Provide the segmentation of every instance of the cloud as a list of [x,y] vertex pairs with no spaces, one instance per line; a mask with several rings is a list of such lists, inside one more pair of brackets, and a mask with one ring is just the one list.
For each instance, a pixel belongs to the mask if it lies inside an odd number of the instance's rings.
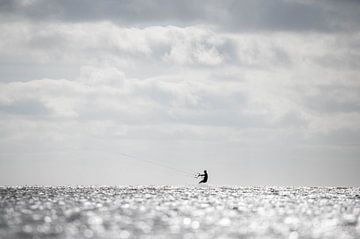
[[27,100],[19,100],[21,101],[17,101],[9,103],[4,103],[0,106],[0,110],[9,114],[22,115],[39,115],[46,114],[48,113],[46,107],[44,107],[44,105],[37,101]]
[[[182,28],[170,26],[164,27],[132,28],[127,28],[119,27],[110,22],[63,24],[59,23],[43,24],[34,24],[20,23],[2,24],[0,27],[2,31],[2,39],[0,43],[0,50],[2,54],[23,59],[25,53],[28,57],[28,61],[40,63],[59,62],[75,63],[80,60],[86,63],[88,59],[105,58],[119,58],[132,60],[138,58],[144,58],[153,61],[165,61],[174,64],[182,64],[210,66],[214,66],[219,65],[230,59],[231,43],[229,39],[215,34],[216,33],[207,28],[201,27],[194,27]],[[92,31],[91,35],[87,34]]]
[[111,125],[118,125],[127,129],[128,137],[132,134],[139,135],[142,129],[146,132],[153,132],[145,135],[170,135],[164,132],[178,131],[178,127],[185,129],[183,136],[188,139],[194,139],[194,133],[198,131],[204,134],[199,138],[205,138],[213,132],[234,130],[241,132],[242,130],[269,131],[282,134],[280,130],[295,130],[304,135],[313,135],[318,133],[357,127],[355,123],[360,116],[359,110],[357,106],[350,111],[344,107],[340,109],[336,104],[330,101],[328,109],[321,103],[330,100],[352,107],[358,100],[357,88],[319,87],[319,82],[312,84],[305,82],[293,88],[294,79],[290,79],[279,72],[248,72],[242,81],[232,80],[223,82],[213,77],[191,78],[180,75],[140,79],[127,77],[125,73],[118,68],[104,65],[98,66],[87,65],[81,68],[80,75],[75,79],[70,80],[60,79],[48,79],[19,82],[3,83],[0,88],[1,92],[0,102],[2,106],[2,114],[8,117],[17,117],[19,110],[24,107],[24,101],[34,106],[27,109],[26,114],[34,117],[26,119],[32,121],[38,117],[49,122],[63,120],[67,122],[94,122],[96,128],[99,122],[104,121]]
[[46,155],[41,158],[61,158],[64,154],[84,161],[83,157],[95,160],[92,151],[115,159],[118,151],[136,152],[157,160],[177,159],[177,165],[188,159],[200,165],[206,163],[215,168],[216,160],[238,161],[240,157],[247,157],[249,161],[269,163],[290,160],[339,158],[354,159],[359,153],[358,147],[360,114],[359,61],[359,4],[355,1],[312,1],[308,0],[244,1],[209,1],[198,3],[191,1],[116,1],[94,2],[82,1],[6,0],[0,2],[0,102],[1,164],[10,156],[24,162],[27,154],[34,161],[37,153]]
[[274,1],[256,0],[239,1],[229,0],[219,2],[211,0],[196,4],[191,0],[181,1],[152,0],[145,3],[141,1],[109,1],[89,4],[85,0],[70,1],[20,0],[14,1],[4,0],[0,7],[5,19],[10,20],[27,19],[35,21],[55,21],[77,22],[112,21],[124,25],[142,26],[157,25],[171,25],[184,26],[200,24],[211,24],[230,31],[257,31],[261,30],[276,31],[318,31],[323,32],[343,30],[350,31],[358,28],[358,13],[360,6],[356,1],[316,1],[299,0],[295,1],[279,0]]
[[[1,85],[1,93],[2,112],[9,117],[12,113],[19,112],[29,115],[33,112],[36,117],[61,118],[78,121],[114,119],[124,125],[152,125],[159,124],[191,125],[192,129],[204,125],[209,129],[217,127],[261,129],[285,129],[301,127],[303,134],[353,127],[349,121],[358,115],[356,87],[357,71],[353,66],[339,67],[335,59],[352,57],[347,53],[354,47],[358,34],[291,33],[287,32],[270,33],[262,32],[237,34],[220,32],[207,26],[178,27],[172,26],[153,26],[142,28],[124,27],[108,22],[68,23],[52,22],[39,24],[22,22],[14,22],[1,25],[0,51],[5,55],[10,55],[15,62],[23,61],[35,68],[41,66],[63,67],[67,71],[74,68],[78,70],[63,79],[50,77],[23,80],[23,65],[18,65],[18,77],[13,81]],[[343,78],[344,89],[339,89],[339,77]],[[318,60],[327,55],[327,65]],[[24,110],[24,102],[29,102],[28,111]],[[340,123],[335,123],[339,117],[345,120]],[[321,123],[325,116],[327,123]]]
[[[0,80],[5,81],[22,78],[38,79],[43,77],[54,78],[72,78],[76,76],[78,69],[84,65],[103,64],[113,64],[124,69],[128,73],[141,75],[168,74],[170,70],[177,71],[182,69],[175,67],[193,67],[194,69],[235,66],[249,68],[270,69],[276,67],[306,66],[313,65],[317,67],[345,69],[356,69],[358,55],[357,51],[350,51],[356,48],[356,41],[359,37],[358,33],[339,34],[308,33],[304,34],[283,32],[277,33],[251,33],[231,34],[220,32],[208,26],[177,27],[173,26],[154,26],[142,28],[122,27],[110,22],[74,23],[40,23],[14,22],[1,24],[0,57],[7,65],[0,66],[0,72],[5,76]],[[21,70],[29,73],[16,77],[18,71],[14,68],[21,63]]]

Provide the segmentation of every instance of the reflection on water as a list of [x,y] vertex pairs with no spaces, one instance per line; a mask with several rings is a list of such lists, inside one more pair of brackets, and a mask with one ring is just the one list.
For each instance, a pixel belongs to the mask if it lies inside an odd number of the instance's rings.
[[158,238],[287,238],[291,239],[302,238],[360,238],[360,188],[271,188],[251,187],[247,188],[223,187],[154,187],[145,186],[141,187],[0,187],[0,238]]

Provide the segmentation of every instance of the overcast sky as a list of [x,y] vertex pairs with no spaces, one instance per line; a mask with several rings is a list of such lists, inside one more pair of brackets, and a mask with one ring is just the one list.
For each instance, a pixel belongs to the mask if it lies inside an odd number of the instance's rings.
[[[166,0],[130,1],[106,0],[102,1],[74,0],[53,1],[49,0],[0,0],[0,185],[58,185],[93,184],[121,185],[156,184],[184,185],[195,184],[196,180],[181,172],[194,173],[207,169],[210,174],[210,185],[293,185],[360,186],[360,2],[355,0],[333,1],[286,0],[210,1]],[[178,170],[169,170],[164,165]]]

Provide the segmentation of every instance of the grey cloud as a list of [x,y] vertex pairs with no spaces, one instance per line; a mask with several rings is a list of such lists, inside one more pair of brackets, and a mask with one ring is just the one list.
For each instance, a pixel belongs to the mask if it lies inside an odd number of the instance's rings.
[[20,62],[16,64],[10,62],[8,63],[4,63],[0,64],[0,73],[1,77],[0,82],[8,82],[23,81],[23,82],[42,78],[46,76],[47,77],[57,79],[66,78],[70,78],[78,73],[78,69],[76,65],[72,64],[68,64],[61,62],[57,62],[57,64],[51,63],[44,64],[40,64],[35,62],[31,62],[31,59],[26,59],[25,62]]
[[344,69],[353,69],[360,68],[360,52],[359,50],[357,51],[349,45],[348,49],[352,49],[355,51],[351,52],[347,52],[338,54],[334,53],[331,53],[314,58],[314,62],[325,67],[335,69],[341,70]]
[[[185,80],[180,77],[168,78],[158,78],[141,80],[133,79],[127,79],[117,68],[86,67],[83,74],[76,81],[62,80],[44,80],[30,81],[26,83],[8,83],[3,85],[3,103],[12,100],[11,107],[4,108],[8,114],[18,114],[20,108],[27,107],[27,113],[35,115],[41,113],[49,115],[53,119],[60,119],[65,118],[86,121],[94,121],[110,119],[116,122],[132,125],[145,125],[164,124],[185,125],[244,128],[270,128],[275,126],[272,121],[273,115],[255,112],[245,112],[252,107],[248,97],[246,86],[230,81],[226,84],[205,79],[195,81]],[[29,105],[22,105],[18,102],[24,102],[28,99],[34,99],[39,101],[29,101]],[[49,110],[41,112],[42,108]]]
[[313,4],[305,4],[294,1],[283,1],[280,0],[276,1],[234,1],[228,9],[228,17],[226,20],[227,25],[232,27],[233,29],[246,30],[288,30],[292,31],[315,30],[328,31],[331,27],[327,21],[326,17],[326,13],[319,5]]
[[224,127],[232,128],[232,130],[241,129],[274,129],[274,124],[265,115],[255,114],[247,114],[238,111],[226,109],[219,109],[217,110],[208,111],[200,110],[189,110],[179,111],[171,115],[175,122],[177,121],[185,124],[199,126]]
[[47,115],[49,112],[47,108],[40,102],[35,100],[19,100],[21,101],[13,102],[10,104],[1,104],[0,107],[0,112],[11,115],[35,115],[33,116],[42,115]]
[[359,29],[358,25],[360,5],[357,1],[294,1],[278,0],[274,1],[258,0],[234,1],[236,0],[218,1],[213,0],[205,1],[200,4],[193,0],[177,1],[158,0],[142,1],[138,0],[128,1],[96,1],[91,4],[85,0],[71,1],[73,0],[53,1],[40,0],[30,1],[28,5],[21,1],[3,0],[0,6],[0,10],[3,14],[5,19],[13,20],[20,19],[30,19],[38,21],[50,20],[79,22],[86,21],[99,21],[106,20],[134,26],[145,26],[153,24],[162,25],[176,25],[180,26],[198,24],[211,24],[232,31],[276,30],[287,31],[326,31]]
[[354,153],[352,148],[357,149],[359,148],[360,144],[360,129],[338,129],[330,132],[324,133],[320,133],[313,135],[307,139],[306,143],[309,145],[335,146],[341,147],[344,152],[345,153],[351,155],[352,157],[356,157],[356,153]]
[[303,98],[304,105],[310,109],[320,113],[332,114],[341,113],[352,113],[360,112],[360,86],[346,86],[338,84],[330,84],[332,85],[320,86],[314,87],[316,93]]
[[308,126],[308,122],[304,117],[303,115],[296,111],[291,111],[287,113],[278,120],[276,121],[274,125],[278,128],[282,128],[293,127],[297,128],[301,127],[305,128]]
[[117,1],[112,0],[99,2],[92,2],[92,4],[88,4],[88,1],[84,0],[73,1],[69,0],[57,1],[42,1],[44,0],[33,1],[28,4],[22,4],[23,1],[18,1],[4,0],[0,6],[2,12],[7,13],[7,15],[14,18],[19,17],[36,20],[45,20],[83,21],[106,20],[112,20],[124,23],[145,23],[149,24],[168,20],[177,22],[184,21],[192,21],[201,11],[201,6],[190,1],[181,1],[173,2],[161,0],[155,1]]

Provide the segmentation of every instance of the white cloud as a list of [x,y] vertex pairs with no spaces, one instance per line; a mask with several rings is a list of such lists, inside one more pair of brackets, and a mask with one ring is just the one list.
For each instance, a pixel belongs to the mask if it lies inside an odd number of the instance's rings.
[[127,28],[121,27],[109,22],[84,23],[70,24],[62,23],[32,24],[15,22],[15,23],[0,24],[1,35],[0,46],[0,51],[5,55],[11,55],[15,56],[17,53],[27,57],[32,61],[41,63],[61,61],[77,63],[75,61],[89,62],[89,56],[96,59],[96,54],[100,58],[114,56],[118,58],[132,58],[136,57],[147,58],[152,58],[156,61],[169,61],[173,64],[199,64],[212,66],[222,64],[227,53],[221,48],[228,40],[203,27],[190,27],[182,28],[171,26],[165,27]]
[[[226,81],[209,77],[205,75],[201,77],[188,75],[167,76],[142,79],[128,78],[122,70],[113,66],[102,65],[98,66],[90,65],[81,68],[79,77],[72,80],[62,80],[48,79],[20,82],[2,83],[0,89],[1,93],[0,104],[7,107],[6,115],[11,116],[11,107],[17,107],[19,103],[27,101],[37,102],[47,109],[41,117],[50,121],[61,119],[77,122],[94,122],[94,129],[98,128],[99,121],[106,120],[110,124],[126,127],[133,125],[126,133],[137,132],[143,128],[164,125],[168,125],[163,129],[159,128],[151,133],[155,136],[163,131],[169,129],[186,126],[187,139],[194,139],[193,133],[199,130],[204,133],[204,137],[212,132],[246,129],[272,131],[276,134],[282,134],[282,130],[289,130],[294,129],[308,136],[320,132],[329,132],[333,130],[358,128],[357,120],[360,116],[358,109],[348,112],[326,110],[325,114],[311,106],[311,97],[325,98],[327,92],[318,87],[318,80],[311,84],[307,81],[301,84],[301,78],[294,73],[290,74],[283,69],[274,70],[270,73],[265,71],[251,70],[245,73],[242,80],[237,79]],[[343,90],[336,90],[336,99],[341,99],[341,104],[353,104],[359,99],[359,95],[348,87]],[[35,118],[26,118],[31,122]],[[310,99],[310,106],[305,100]],[[332,78],[328,78],[328,82],[332,82]],[[200,130],[205,126],[206,131]],[[108,131],[109,137],[113,133]],[[320,101],[315,99],[314,104]]]

